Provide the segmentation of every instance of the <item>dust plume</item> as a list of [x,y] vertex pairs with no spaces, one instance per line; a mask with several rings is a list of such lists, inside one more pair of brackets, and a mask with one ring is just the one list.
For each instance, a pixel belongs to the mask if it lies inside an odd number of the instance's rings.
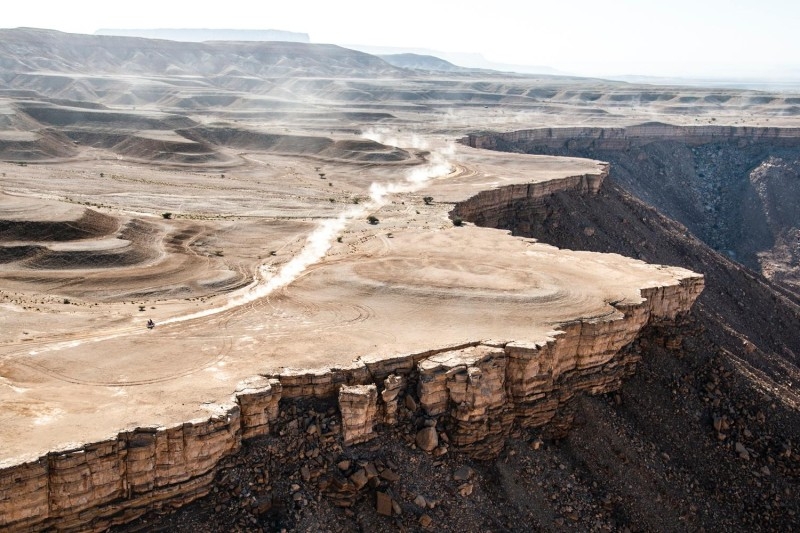
[[[369,200],[363,203],[351,206],[337,217],[322,221],[308,236],[300,252],[274,272],[269,266],[263,266],[258,269],[256,280],[246,288],[244,293],[233,297],[222,306],[187,315],[175,317],[165,320],[163,324],[175,323],[213,315],[252,302],[288,285],[305,272],[308,268],[322,259],[331,247],[335,238],[354,220],[363,218],[370,212],[377,210],[387,202],[387,196],[391,194],[413,192],[424,187],[425,183],[431,179],[446,175],[451,171],[452,167],[448,159],[454,152],[453,145],[448,145],[441,149],[430,153],[426,164],[407,171],[402,181],[386,183],[373,182],[369,189]],[[401,145],[401,141],[396,137],[386,138],[379,132],[369,132],[362,136],[383,144]],[[402,145],[426,150],[429,143],[414,134],[403,140]]]

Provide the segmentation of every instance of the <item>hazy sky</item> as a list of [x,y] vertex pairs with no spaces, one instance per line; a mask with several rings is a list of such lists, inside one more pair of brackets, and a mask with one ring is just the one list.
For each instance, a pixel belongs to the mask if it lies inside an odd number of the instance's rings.
[[531,65],[547,65],[566,72],[587,75],[647,74],[654,75],[800,77],[800,1],[791,0],[550,0],[546,2],[514,0],[400,0],[396,1],[326,0],[264,0],[260,2],[237,0],[218,2],[159,0],[135,0],[131,2],[41,0],[5,2],[0,13],[1,27],[40,27],[78,33],[91,33],[100,28],[212,28],[277,29],[309,33],[312,42],[424,48],[453,52],[480,53],[492,61]]

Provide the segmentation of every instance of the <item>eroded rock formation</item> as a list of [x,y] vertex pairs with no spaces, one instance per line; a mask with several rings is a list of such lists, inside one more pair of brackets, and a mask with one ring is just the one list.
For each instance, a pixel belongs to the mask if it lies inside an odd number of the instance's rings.
[[[279,411],[279,404],[308,400],[339,401],[343,445],[368,441],[379,424],[394,424],[400,399],[409,410],[422,409],[424,423],[416,429],[419,445],[433,453],[446,453],[443,442],[478,459],[494,457],[503,447],[506,436],[516,427],[551,427],[555,433],[569,426],[569,401],[578,394],[599,394],[615,390],[633,369],[637,356],[619,350],[633,341],[646,324],[669,322],[688,310],[703,288],[703,277],[687,271],[672,282],[641,287],[639,302],[611,302],[612,312],[603,316],[561,324],[541,339],[479,340],[423,352],[389,357],[361,358],[347,367],[306,370],[287,369],[276,375],[256,376],[240,384],[230,402],[209,418],[165,427],[136,428],[106,440],[55,451],[31,461],[4,465],[0,472],[0,527],[10,531],[29,531],[53,528],[64,530],[102,530],[114,524],[127,522],[147,511],[164,505],[177,506],[209,493],[219,461],[239,450],[243,440],[266,435]],[[527,187],[516,191],[499,190],[456,206],[456,212],[492,211],[513,196],[535,197],[540,189]],[[583,176],[561,182],[563,186],[592,192],[600,185]]]
[[343,436],[343,441],[346,446],[370,440],[374,435],[374,430],[377,420],[377,388],[375,384],[368,385],[343,386],[339,389],[338,400],[342,420]]

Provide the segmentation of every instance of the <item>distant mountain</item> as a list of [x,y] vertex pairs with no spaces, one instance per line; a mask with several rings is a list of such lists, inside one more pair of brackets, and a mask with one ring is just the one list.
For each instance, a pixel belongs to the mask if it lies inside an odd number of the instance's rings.
[[386,47],[343,43],[342,46],[381,57],[403,55],[412,55],[433,57],[463,68],[512,72],[523,74],[538,74],[562,76],[566,74],[548,66],[534,65],[520,65],[494,62],[486,59],[483,55],[475,53],[453,53],[420,48]]
[[310,43],[309,34],[277,30],[205,29],[98,29],[94,35],[113,36],[137,37],[185,42],[225,41],[277,41]]
[[397,67],[404,68],[433,71],[452,72],[467,71],[472,69],[461,67],[437,57],[430,55],[423,55],[411,53],[404,53],[402,54],[397,54],[379,55],[379,57],[388,63]]
[[69,34],[52,30],[18,28],[14,29],[0,29],[0,70],[7,73],[121,74],[132,75],[181,76],[257,78],[332,76],[370,77],[389,74],[400,75],[403,71],[374,56],[334,45],[313,44],[294,42],[181,42],[133,37]]

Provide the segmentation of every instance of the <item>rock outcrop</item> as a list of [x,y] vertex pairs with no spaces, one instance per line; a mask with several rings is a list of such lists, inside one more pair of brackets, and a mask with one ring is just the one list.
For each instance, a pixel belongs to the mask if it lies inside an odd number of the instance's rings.
[[374,427],[377,421],[377,389],[375,384],[368,385],[342,386],[339,391],[338,398],[339,407],[342,419],[343,441],[346,446],[370,440],[374,435]]
[[206,420],[188,422],[165,428],[143,428],[121,433],[109,440],[87,444],[73,449],[52,452],[34,461],[6,467],[0,470],[0,528],[11,531],[30,531],[54,528],[64,531],[102,530],[112,525],[126,522],[167,501],[172,505],[181,505],[208,493],[215,469],[221,459],[238,450],[241,442],[241,419],[238,406],[233,406],[225,412]]

